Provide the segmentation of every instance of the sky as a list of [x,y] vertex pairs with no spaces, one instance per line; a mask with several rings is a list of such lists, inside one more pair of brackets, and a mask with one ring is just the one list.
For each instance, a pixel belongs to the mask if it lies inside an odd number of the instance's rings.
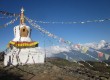
[[[95,20],[106,19],[110,18],[110,0],[0,0],[0,11],[5,11],[13,13],[20,13],[20,10],[23,6],[25,11],[25,16],[33,20],[43,21],[58,22],[74,22],[74,21],[78,22],[82,21]],[[48,24],[36,23],[39,25],[43,28],[52,33],[60,37],[77,44],[78,43],[83,43],[81,44],[95,42],[97,43],[102,40],[106,40],[104,41],[110,42],[110,35],[109,37],[110,31],[110,21],[106,21],[102,22],[94,22],[82,24]],[[13,40],[14,36],[13,31],[14,26],[19,25],[19,20],[13,24],[10,25],[5,28],[0,28],[0,41],[1,47],[0,45],[0,50],[4,50],[6,47],[9,41]],[[39,42],[39,46],[43,47],[45,43],[46,46],[50,46],[58,44],[58,45],[60,44],[56,42],[58,41],[51,38],[45,36],[37,30],[36,30],[30,25],[26,22],[26,24],[30,26],[32,29],[32,37],[31,35],[32,40],[37,41]],[[13,18],[6,19],[2,19],[0,18],[0,24],[1,26],[6,23],[13,19]],[[6,16],[0,14],[0,17],[6,17]]]

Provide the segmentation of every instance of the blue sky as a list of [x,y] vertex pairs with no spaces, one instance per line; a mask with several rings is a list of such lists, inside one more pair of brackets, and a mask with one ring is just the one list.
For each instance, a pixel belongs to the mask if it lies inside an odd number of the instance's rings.
[[[24,7],[25,11],[25,16],[26,16],[34,20],[51,21],[57,21],[61,22],[62,21],[67,22],[71,21],[69,22],[78,21],[76,22],[82,21],[103,19],[110,18],[110,0],[0,0],[0,11],[6,11],[14,13],[20,13],[20,10],[22,6]],[[56,35],[65,39],[66,40],[72,41],[74,43],[82,43],[99,42],[100,40],[104,40],[108,42],[110,42],[110,35],[109,37],[110,31],[110,21],[106,21],[104,22],[97,22],[82,24],[44,24],[38,23],[41,27]],[[0,50],[1,50],[5,49],[8,42],[12,40],[14,38],[13,31],[14,26],[15,26],[19,24],[19,20],[14,24],[10,25],[6,28],[1,28],[0,31],[0,45],[1,43]],[[43,46],[44,45],[44,41],[45,39],[40,32],[36,30],[31,26],[27,23],[32,29],[32,39],[35,41],[41,42],[39,46]],[[46,44],[47,46],[51,46],[53,42],[54,43],[57,44],[55,40],[46,36]],[[12,18],[8,19],[0,19],[0,25],[2,25],[11,20]],[[4,16],[0,14],[0,18]]]

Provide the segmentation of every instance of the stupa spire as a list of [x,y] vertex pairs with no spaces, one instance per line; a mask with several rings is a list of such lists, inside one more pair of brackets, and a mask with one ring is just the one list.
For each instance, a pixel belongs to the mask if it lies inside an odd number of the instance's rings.
[[22,6],[21,10],[20,19],[20,24],[24,24],[24,8]]

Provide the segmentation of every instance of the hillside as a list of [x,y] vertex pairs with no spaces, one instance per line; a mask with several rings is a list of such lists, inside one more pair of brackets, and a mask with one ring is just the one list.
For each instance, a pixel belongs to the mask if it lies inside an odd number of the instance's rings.
[[86,64],[85,65],[86,67],[79,65],[76,63],[67,61],[67,60],[59,58],[48,58],[45,64],[36,64],[32,65],[16,66],[4,67],[2,61],[0,64],[0,80],[110,80],[110,67],[106,67],[104,64],[96,62],[90,62],[94,67],[92,68]]

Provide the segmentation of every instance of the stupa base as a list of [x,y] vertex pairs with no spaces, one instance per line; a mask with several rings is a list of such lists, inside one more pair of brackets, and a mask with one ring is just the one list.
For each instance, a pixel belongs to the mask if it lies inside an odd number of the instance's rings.
[[4,66],[17,65],[33,64],[40,63],[44,63],[45,55],[43,53],[39,52],[39,49],[37,48],[23,48],[21,49],[17,48],[13,48],[13,49],[6,53],[6,55],[4,57]]

